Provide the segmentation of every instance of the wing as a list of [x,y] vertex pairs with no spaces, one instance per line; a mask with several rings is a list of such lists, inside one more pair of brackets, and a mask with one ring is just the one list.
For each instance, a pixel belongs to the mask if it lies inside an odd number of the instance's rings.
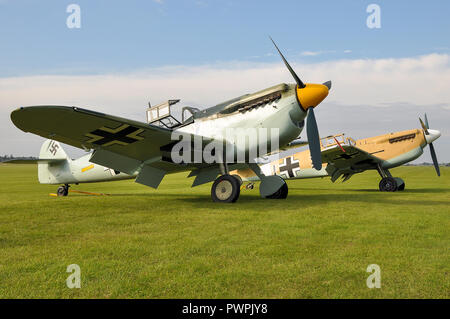
[[16,159],[14,160],[9,160],[1,162],[1,163],[10,164],[48,164],[59,163],[64,161],[67,159]]
[[94,151],[90,161],[125,173],[130,174],[140,171],[136,181],[152,187],[157,187],[165,174],[171,172],[191,170],[198,167],[194,166],[175,164],[170,159],[170,146],[176,142],[171,139],[171,130],[136,121],[75,107],[55,106],[34,106],[19,108],[11,113],[11,119],[16,126],[25,132],[29,132],[83,149],[93,149]]
[[14,124],[23,131],[32,133],[49,138],[83,149],[104,149],[119,154],[142,160],[150,158],[155,155],[159,154],[159,147],[170,143],[170,131],[143,123],[75,107],[53,106],[36,106],[34,107],[23,107],[12,112],[11,117]]
[[334,183],[340,176],[343,176],[343,181],[348,180],[353,174],[362,172],[368,169],[376,168],[378,164],[382,162],[379,158],[370,154],[365,151],[360,149],[355,146],[346,144],[339,145],[336,145],[322,150],[322,162],[328,163],[326,170]]

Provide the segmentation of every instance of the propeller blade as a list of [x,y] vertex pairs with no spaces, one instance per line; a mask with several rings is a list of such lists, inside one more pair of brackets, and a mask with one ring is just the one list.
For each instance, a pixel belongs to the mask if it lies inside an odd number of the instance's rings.
[[330,91],[332,84],[332,82],[330,81],[328,81],[321,84],[325,85]]
[[321,151],[319,134],[314,112],[314,108],[309,108],[308,110],[306,127],[307,131],[307,135],[312,162],[313,166],[316,170],[320,170],[322,168],[322,164]]
[[427,115],[425,112],[425,124],[427,129],[431,128],[429,126],[429,125],[427,117]]
[[438,162],[434,147],[432,143],[429,144],[430,150],[430,151],[433,162],[437,175],[440,176],[440,171]]
[[276,48],[281,57],[289,71],[295,80],[299,88],[304,88],[305,86],[305,85],[300,79],[291,67],[283,55],[274,41],[271,37],[269,37],[272,42]]
[[426,135],[429,135],[428,129],[426,125],[424,123],[420,117],[419,116],[419,120],[421,124],[422,128],[424,131]]

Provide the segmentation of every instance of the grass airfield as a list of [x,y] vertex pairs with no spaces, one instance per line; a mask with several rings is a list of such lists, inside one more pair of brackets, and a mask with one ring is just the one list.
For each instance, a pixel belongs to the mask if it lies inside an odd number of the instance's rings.
[[[36,165],[0,164],[0,298],[450,298],[450,168],[441,167],[442,176],[437,178],[433,167],[404,167],[391,170],[392,174],[406,180],[405,192],[382,193],[377,190],[379,179],[377,172],[368,172],[354,176],[348,182],[332,184],[328,179],[288,181],[289,195],[287,200],[262,200],[257,189],[241,191],[241,197],[236,204],[214,204],[210,197],[210,184],[190,189],[191,180],[180,174],[166,176],[158,191],[129,181],[77,185],[71,189],[111,194],[111,196],[92,196],[72,193],[66,198],[51,197],[58,186],[38,184]],[[81,268],[81,289],[69,289],[66,285],[68,264],[78,264]],[[381,268],[381,289],[369,289],[366,285],[368,264],[378,264]]]

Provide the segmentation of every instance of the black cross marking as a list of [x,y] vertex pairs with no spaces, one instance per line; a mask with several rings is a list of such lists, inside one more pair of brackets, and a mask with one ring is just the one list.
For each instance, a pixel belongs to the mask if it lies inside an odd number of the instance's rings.
[[354,152],[356,153],[348,154],[344,153],[336,157],[334,160],[343,159],[350,159],[355,156],[359,154],[358,152]]
[[98,145],[103,145],[112,142],[120,142],[130,144],[140,140],[139,138],[131,137],[127,136],[136,132],[141,129],[139,129],[133,126],[129,126],[115,133],[108,132],[100,128],[88,133],[102,138],[91,143]]
[[[293,163],[292,164],[293,158],[293,156],[289,157],[288,156],[285,160],[286,164],[283,166],[279,166],[280,174],[283,172],[287,172],[289,177],[291,177],[291,178],[295,176],[294,174],[294,170],[295,168],[299,168],[299,162]],[[292,161],[291,159],[292,157]]]

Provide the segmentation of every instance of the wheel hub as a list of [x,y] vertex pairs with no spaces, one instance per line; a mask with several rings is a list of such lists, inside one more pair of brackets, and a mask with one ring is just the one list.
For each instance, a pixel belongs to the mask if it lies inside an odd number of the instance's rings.
[[217,185],[216,192],[216,196],[221,200],[225,200],[229,198],[232,194],[233,188],[232,184],[228,181],[227,180],[223,180]]

